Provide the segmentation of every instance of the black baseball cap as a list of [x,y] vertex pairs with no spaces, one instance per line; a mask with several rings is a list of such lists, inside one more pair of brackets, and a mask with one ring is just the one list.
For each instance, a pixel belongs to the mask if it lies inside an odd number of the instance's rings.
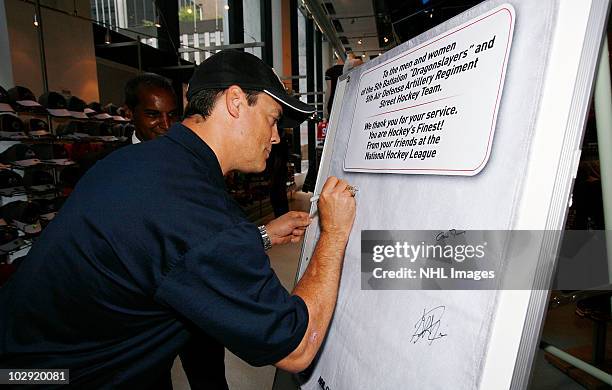
[[[16,250],[25,245],[24,241],[19,235],[19,231],[15,227],[7,225],[0,225],[0,254],[6,254]],[[15,264],[16,259],[15,258],[11,264],[17,265],[19,264]]]
[[52,199],[38,199],[34,201],[39,205],[41,223],[43,227],[47,225],[55,217],[62,206],[66,199],[65,197],[60,197]]
[[23,182],[26,187],[31,191],[38,192],[44,192],[52,190],[55,188],[53,175],[49,172],[42,170],[26,170],[24,173]]
[[7,91],[9,98],[11,102],[15,103],[15,107],[20,111],[32,112],[39,113],[46,113],[43,107],[37,102],[35,97],[31,90],[25,87],[21,86],[15,86]]
[[23,144],[19,143],[11,146],[0,154],[0,162],[7,164],[14,164],[22,166],[26,166],[35,165],[39,163],[39,161],[35,152],[30,146]]
[[114,121],[124,122],[128,121],[124,117],[120,115],[119,111],[119,107],[112,103],[110,103],[105,106],[104,107],[104,111],[110,115]]
[[65,97],[60,94],[56,92],[47,92],[39,97],[38,102],[43,105],[52,116],[61,117],[66,117],[71,116],[70,112],[67,109],[67,103]]
[[84,111],[87,107],[85,102],[81,99],[75,96],[71,96],[67,102],[67,108],[70,114],[73,118],[82,119],[88,119],[87,115]]
[[0,86],[0,112],[16,112],[10,104],[10,99],[8,93],[4,88]]
[[40,233],[41,227],[39,215],[40,213],[38,204],[32,202],[22,201],[14,201],[5,205],[0,208],[0,216],[8,223],[22,231],[28,235],[34,235]]
[[92,102],[87,105],[87,107],[85,111],[87,115],[96,119],[103,120],[110,119],[113,117],[104,111],[100,103],[98,102]]
[[308,105],[287,93],[281,81],[274,70],[257,57],[249,53],[233,50],[222,50],[207,59],[197,67],[189,83],[187,97],[188,101],[199,91],[207,89],[222,89],[237,85],[244,89],[261,91],[269,95],[283,106],[283,115],[278,125],[279,128],[288,128],[297,127],[305,120],[316,112],[315,107]]
[[18,239],[19,235],[18,231],[15,227],[7,225],[0,225],[0,252],[8,252],[14,248],[11,247],[7,249],[6,245]]
[[11,170],[4,170],[0,170],[0,195],[5,196],[12,196],[16,193],[23,192],[25,191],[24,184],[22,176]]
[[104,122],[97,122],[91,121],[93,122],[88,122],[83,124],[77,133],[86,134],[93,137],[104,136],[112,136],[112,123]]
[[40,137],[52,135],[49,131],[49,127],[46,121],[36,118],[31,118],[29,121],[29,130],[27,129],[30,136],[36,137]]
[[24,125],[20,118],[14,114],[6,113],[2,113],[0,116],[0,137],[8,138],[13,139],[20,139],[27,138],[27,135],[25,133]]
[[38,199],[34,202],[38,203],[41,214],[41,216],[46,213],[58,212],[66,200],[66,197],[61,196],[54,198],[50,199],[46,198]]
[[56,129],[56,134],[60,137],[81,139],[84,138],[89,138],[85,129],[89,126],[95,126],[98,122],[90,121],[76,121],[72,120],[65,124],[60,124]]

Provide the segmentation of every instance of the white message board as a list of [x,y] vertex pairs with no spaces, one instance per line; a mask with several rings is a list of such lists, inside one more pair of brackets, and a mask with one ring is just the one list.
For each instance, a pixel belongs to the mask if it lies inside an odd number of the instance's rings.
[[[336,176],[358,187],[356,219],[346,249],[337,303],[325,342],[308,375],[301,375],[302,390],[387,389],[527,389],[549,291],[545,290],[436,290],[431,288],[375,291],[363,289],[363,270],[362,231],[371,230],[513,230],[557,231],[563,228],[586,117],[597,58],[609,8],[609,0],[539,0],[488,0],[377,57],[340,78],[314,194],[320,193],[327,176]],[[415,105],[405,103],[379,110],[374,101],[368,109],[362,93],[367,74],[399,65],[412,55],[419,59],[418,50],[446,47],[454,42],[457,53],[487,41],[487,50],[480,52],[476,72],[458,99],[444,89],[437,98],[449,98],[429,105],[435,109],[455,105],[458,115],[474,108],[488,117],[486,131],[495,130],[495,141],[489,140],[489,156],[484,169],[460,176],[446,174],[382,175],[377,172],[420,173],[399,165],[400,170],[360,168],[350,171],[350,157],[363,164],[367,143],[357,143],[353,137],[363,131],[367,116]],[[541,261],[537,254],[555,253],[559,234],[552,234],[529,242],[534,261],[532,269],[508,261],[506,273],[544,283],[553,274],[554,262]],[[312,222],[306,231],[298,275],[298,279],[311,262],[320,229],[316,202],[311,207]],[[492,73],[483,73],[480,65],[497,58],[499,65],[499,103],[481,97]],[[498,16],[498,20],[482,30],[479,38],[456,39],[462,31]],[[466,134],[454,140],[454,164],[462,161],[468,138]],[[508,58],[493,55],[502,45],[502,23],[506,25]],[[467,131],[474,127],[471,116],[464,116],[458,128]],[[442,157],[447,139],[441,136],[437,154]],[[504,14],[517,18],[514,31]],[[442,88],[458,88],[450,77]],[[442,130],[447,136],[453,127],[445,122]],[[421,169],[433,161],[417,159]],[[509,245],[508,249],[527,250],[522,247]],[[458,169],[435,165],[434,169]],[[379,119],[394,118],[391,112]],[[496,36],[490,52],[488,44]],[[475,60],[473,53],[464,60]],[[481,108],[489,103],[489,112]]]
[[507,3],[463,24],[443,35],[435,38],[362,73],[360,79],[344,166],[345,171],[415,174],[460,175],[469,176],[478,174],[485,166],[489,158],[513,35],[515,16],[514,8]]

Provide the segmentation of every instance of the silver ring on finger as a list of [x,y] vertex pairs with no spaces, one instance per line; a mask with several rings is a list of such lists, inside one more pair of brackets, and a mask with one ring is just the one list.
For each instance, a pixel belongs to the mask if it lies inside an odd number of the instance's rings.
[[347,192],[348,191],[352,197],[355,197],[356,193],[357,193],[358,189],[356,186],[348,185],[346,188]]

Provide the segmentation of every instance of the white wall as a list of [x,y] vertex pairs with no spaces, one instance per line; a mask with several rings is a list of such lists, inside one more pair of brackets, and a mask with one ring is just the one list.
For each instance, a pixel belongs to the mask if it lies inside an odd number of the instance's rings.
[[[87,101],[99,100],[95,52],[93,44],[93,34],[91,22],[43,8],[42,15],[49,90],[77,96]],[[34,6],[18,0],[3,0],[6,13],[0,24],[7,23],[10,60],[12,68],[12,85],[5,86],[7,89],[16,85],[28,87],[37,96],[43,93],[43,85],[37,31],[33,24]],[[78,15],[89,17],[89,1],[80,0],[76,2]],[[73,12],[74,6],[72,1],[54,1],[49,3],[55,7]],[[0,39],[0,53],[4,53],[2,49]]]
[[[10,58],[10,49],[8,33],[8,26],[6,22],[5,0],[0,0],[0,58],[5,59]],[[7,89],[14,84],[12,67],[11,61],[4,60],[0,65],[0,85]]]

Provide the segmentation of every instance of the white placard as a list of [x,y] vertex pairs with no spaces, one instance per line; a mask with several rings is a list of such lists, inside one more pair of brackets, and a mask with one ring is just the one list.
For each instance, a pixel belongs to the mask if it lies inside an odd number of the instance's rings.
[[353,120],[344,163],[344,171],[474,176],[481,171],[489,159],[512,39],[515,19],[514,8],[507,3],[487,13],[364,72],[359,80]]

